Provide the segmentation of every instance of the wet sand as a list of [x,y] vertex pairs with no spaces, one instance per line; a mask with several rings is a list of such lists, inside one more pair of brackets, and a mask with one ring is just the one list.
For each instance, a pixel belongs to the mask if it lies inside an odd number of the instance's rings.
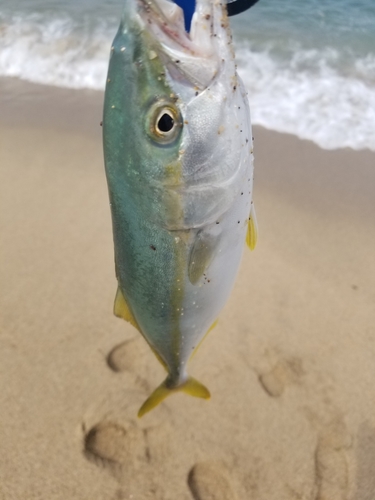
[[136,416],[139,406],[164,377],[163,370],[135,328],[111,315],[116,288],[110,215],[102,155],[100,126],[102,94],[37,87],[11,80],[0,83],[0,286],[0,499],[101,500],[139,499],[174,500],[369,500],[375,499],[375,306],[375,153],[346,150],[324,151],[308,141],[255,127],[255,197],[260,237],[255,252],[246,251],[234,291],[214,331],[207,338],[190,365],[191,373],[209,387],[212,397],[207,403],[178,393],[140,420]]

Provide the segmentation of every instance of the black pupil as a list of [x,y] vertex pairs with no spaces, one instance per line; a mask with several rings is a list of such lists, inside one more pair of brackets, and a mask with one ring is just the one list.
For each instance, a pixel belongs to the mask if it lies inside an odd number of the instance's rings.
[[169,114],[165,113],[160,117],[160,118],[158,122],[158,127],[161,132],[167,132],[171,131],[174,125],[174,121],[172,117]]

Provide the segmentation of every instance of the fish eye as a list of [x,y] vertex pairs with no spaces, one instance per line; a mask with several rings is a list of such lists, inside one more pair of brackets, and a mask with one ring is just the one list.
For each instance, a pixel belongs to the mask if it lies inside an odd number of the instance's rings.
[[172,115],[169,111],[165,111],[162,115],[158,117],[158,120],[156,125],[157,129],[160,133],[165,133],[169,132],[173,129],[174,123],[174,119]]
[[182,121],[180,112],[174,102],[171,102],[162,100],[157,102],[152,105],[150,111],[149,111],[146,125],[148,134],[154,142],[161,144],[168,144],[174,142],[179,135],[182,127]]

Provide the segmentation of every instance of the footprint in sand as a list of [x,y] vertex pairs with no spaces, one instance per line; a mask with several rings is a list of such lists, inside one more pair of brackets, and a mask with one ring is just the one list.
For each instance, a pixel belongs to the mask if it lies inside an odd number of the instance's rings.
[[352,445],[352,440],[343,422],[338,421],[321,432],[318,441],[315,453],[315,479],[316,493],[315,500],[347,500],[349,492],[348,479],[348,462],[347,451]]
[[132,338],[114,347],[107,356],[107,363],[111,369],[116,372],[122,372],[126,371],[133,372],[139,369],[139,365],[144,356],[144,347],[138,338]]
[[258,378],[262,387],[269,396],[274,397],[280,397],[283,393],[286,387],[290,384],[298,382],[299,379],[304,373],[301,360],[297,358],[288,358],[290,359],[280,360],[271,371],[263,374],[260,374]]
[[143,427],[138,423],[126,420],[122,418],[116,419],[104,419],[97,424],[92,426],[89,431],[85,433],[85,426],[83,425],[84,437],[83,435],[84,456],[97,467],[111,474],[116,481],[118,489],[113,500],[120,500],[132,498],[136,498],[135,492],[137,492],[137,498],[144,500],[161,500],[165,497],[163,487],[160,483],[159,474],[155,475],[155,467],[162,462],[155,452],[151,452],[152,446],[161,442],[164,446],[163,453],[168,453],[168,445],[165,445],[169,435],[168,429],[158,425],[151,427]]
[[97,464],[103,466],[113,472],[117,473],[122,466],[131,466],[133,469],[145,462],[147,462],[149,454],[144,431],[133,424],[129,423],[122,425],[109,421],[102,421],[90,429],[84,438],[84,444],[85,456]]
[[375,493],[375,428],[369,422],[365,422],[360,426],[357,438],[357,467],[356,490],[354,497],[357,500],[374,500]]
[[114,347],[107,356],[107,363],[110,369],[117,373],[124,372],[133,376],[136,385],[147,393],[152,389],[148,381],[154,378],[151,373],[155,367],[149,363],[150,357],[149,347],[140,336],[121,343]]
[[228,470],[224,465],[218,462],[202,462],[194,465],[189,474],[188,479],[188,485],[195,500],[237,500],[237,496],[232,487]]

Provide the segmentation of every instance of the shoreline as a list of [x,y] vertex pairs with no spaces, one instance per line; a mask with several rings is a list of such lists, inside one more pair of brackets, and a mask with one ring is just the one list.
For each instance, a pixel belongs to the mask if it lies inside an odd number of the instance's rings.
[[[95,129],[96,123],[101,121],[104,95],[104,91],[89,89],[77,89],[48,85],[42,85],[20,79],[16,77],[6,77],[0,76],[0,104],[1,108],[0,125],[29,126],[34,126],[34,116],[38,112],[38,126],[52,126],[66,130],[73,130],[90,134]],[[260,125],[253,125],[254,130],[263,130],[268,133],[275,134],[296,139],[300,141],[310,143],[323,151],[333,153],[343,151],[350,151],[354,153],[375,154],[371,149],[354,149],[347,147],[332,149],[323,148],[311,139],[306,139],[290,133],[266,128]],[[68,115],[73,108],[75,110],[74,121]],[[60,104],[65,103],[65,107]]]
[[374,196],[375,176],[375,153],[348,150],[325,151],[309,141],[255,127],[255,173],[254,196],[259,226],[259,241],[254,253],[246,250],[234,290],[215,327],[189,365],[191,374],[209,387],[213,397],[208,403],[183,395],[172,396],[141,420],[135,418],[139,406],[165,375],[143,339],[130,325],[112,316],[116,288],[110,215],[102,153],[100,119],[103,93],[29,87],[9,81],[0,101],[0,221],[2,236],[0,243],[0,343],[0,440],[3,452],[0,457],[0,499],[81,500],[123,498],[162,500],[209,498],[232,500],[283,500],[300,499],[368,500],[374,490],[375,418],[373,410],[375,367],[375,258]]

